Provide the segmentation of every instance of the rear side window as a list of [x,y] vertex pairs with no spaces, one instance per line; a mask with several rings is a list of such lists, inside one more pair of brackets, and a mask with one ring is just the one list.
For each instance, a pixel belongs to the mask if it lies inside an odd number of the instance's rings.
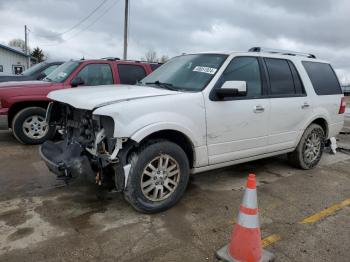
[[332,68],[329,64],[316,62],[303,61],[302,63],[312,83],[314,89],[317,95],[326,95],[341,94],[342,92],[339,82],[335,73]]
[[150,64],[152,71],[156,70],[156,69],[162,65],[163,64]]
[[294,84],[293,79],[292,73],[288,64],[287,60],[279,59],[275,59],[265,58],[265,60],[268,71],[270,82],[270,91],[272,95],[286,95],[295,94]]
[[128,84],[133,85],[135,84],[146,76],[146,73],[143,67],[142,66],[123,64],[119,64],[118,67],[118,71],[120,79],[120,83],[123,84]]

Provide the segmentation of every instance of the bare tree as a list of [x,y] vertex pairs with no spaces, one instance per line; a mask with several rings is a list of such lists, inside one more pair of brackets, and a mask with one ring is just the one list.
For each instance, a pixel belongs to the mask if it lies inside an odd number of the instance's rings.
[[145,56],[146,57],[141,59],[148,62],[158,62],[157,54],[156,51],[152,50],[150,50],[146,52]]
[[164,63],[168,61],[169,59],[170,58],[166,55],[162,55],[160,59],[158,60],[160,63]]
[[12,47],[20,48],[24,53],[25,51],[25,41],[21,39],[17,38],[15,39],[13,39],[9,41],[8,45]]
[[159,58],[158,59],[157,52],[153,50],[150,50],[145,53],[145,57],[142,57],[141,60],[149,62],[157,62],[164,63],[168,61],[169,59],[170,58],[166,55],[163,55]]

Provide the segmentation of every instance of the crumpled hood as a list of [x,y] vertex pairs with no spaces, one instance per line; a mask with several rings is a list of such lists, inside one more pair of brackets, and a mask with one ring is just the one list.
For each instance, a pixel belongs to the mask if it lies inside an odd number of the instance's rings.
[[178,94],[179,92],[158,88],[155,88],[147,86],[118,85],[104,85],[106,86],[82,87],[72,88],[50,92],[48,95],[50,99],[68,104],[76,108],[91,110],[103,106],[124,101],[157,96],[172,95]]

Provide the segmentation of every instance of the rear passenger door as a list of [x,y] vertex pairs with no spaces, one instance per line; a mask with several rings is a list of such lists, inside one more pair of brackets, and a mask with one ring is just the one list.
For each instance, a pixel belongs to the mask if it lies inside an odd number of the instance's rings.
[[299,135],[305,126],[305,122],[309,119],[312,111],[311,106],[310,99],[306,94],[303,84],[295,66],[290,60],[273,58],[264,58],[269,85],[270,108],[269,131],[269,143],[271,151],[276,151],[294,147],[297,144]]
[[143,66],[141,65],[123,64],[119,64],[117,65],[120,82],[120,84],[122,84],[135,85],[138,81],[142,80],[147,74]]

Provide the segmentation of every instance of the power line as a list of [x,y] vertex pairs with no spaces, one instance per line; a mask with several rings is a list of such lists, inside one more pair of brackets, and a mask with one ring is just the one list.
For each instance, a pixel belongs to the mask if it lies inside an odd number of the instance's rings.
[[[77,23],[68,29],[62,32],[55,34],[55,36],[57,36],[65,34],[72,31],[73,30],[89,19],[92,15],[98,11],[108,0],[104,0],[95,8],[85,17]],[[35,35],[40,36],[40,35],[34,33]]]
[[65,40],[67,41],[74,38],[79,34],[82,32],[83,32],[92,26],[97,22],[105,15],[110,11],[112,7],[116,5],[120,0],[115,0],[113,4],[111,5],[99,16],[89,24],[85,27],[84,27],[80,30],[77,32],[76,33],[76,34],[71,37]]
[[43,46],[55,46],[60,45],[74,38],[92,26],[97,22],[105,15],[110,11],[112,7],[116,5],[120,0],[115,0],[112,5],[111,5],[102,13],[94,20],[89,24],[86,26],[82,28],[78,31],[72,36],[66,39],[62,42],[54,44],[40,44]]

